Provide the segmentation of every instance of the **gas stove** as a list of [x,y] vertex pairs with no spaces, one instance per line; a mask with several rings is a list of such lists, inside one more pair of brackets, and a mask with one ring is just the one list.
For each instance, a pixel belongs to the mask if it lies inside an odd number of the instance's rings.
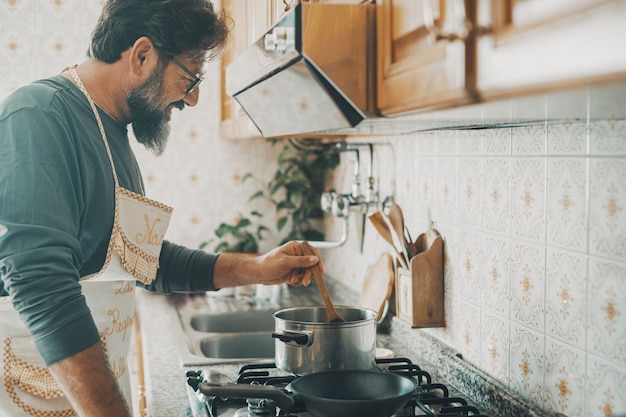
[[[432,416],[451,417],[489,417],[463,398],[449,395],[448,386],[433,381],[430,374],[406,358],[376,358],[376,370],[398,374],[416,381],[416,388],[410,401],[399,411],[391,417]],[[231,398],[205,395],[197,388],[202,381],[216,383],[229,382],[230,378],[217,377],[209,371],[187,371],[187,385],[193,417],[313,417],[299,400],[285,412],[275,401],[264,398]],[[239,369],[235,378],[237,384],[274,386],[289,393],[290,385],[298,376],[277,369],[275,363],[246,364]]]

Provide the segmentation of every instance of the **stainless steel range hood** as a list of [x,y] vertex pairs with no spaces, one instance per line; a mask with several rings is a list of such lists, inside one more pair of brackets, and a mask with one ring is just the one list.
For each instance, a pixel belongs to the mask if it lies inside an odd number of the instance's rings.
[[374,83],[375,53],[374,48],[375,26],[373,4],[307,4],[301,3],[290,11],[273,27],[228,66],[226,72],[226,92],[235,98],[265,138],[300,135],[316,132],[355,127],[366,118],[374,114]]

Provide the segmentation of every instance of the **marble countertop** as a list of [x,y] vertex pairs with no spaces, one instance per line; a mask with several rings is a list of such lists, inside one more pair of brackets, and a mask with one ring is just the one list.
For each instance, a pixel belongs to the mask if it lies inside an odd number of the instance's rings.
[[[494,417],[555,417],[561,415],[548,413],[525,402],[509,392],[506,388],[483,372],[463,360],[458,353],[426,333],[410,327],[394,318],[390,317],[378,326],[378,346],[392,350],[396,357],[406,357],[422,369],[431,374],[433,381],[445,384],[450,390],[450,396],[457,395],[464,397],[483,412]],[[193,417],[189,402],[185,374],[187,370],[208,369],[233,376],[241,366],[235,364],[185,367],[181,365],[178,343],[173,331],[176,327],[178,318],[171,296],[155,294],[139,289],[137,293],[137,318],[141,334],[147,410],[150,417]],[[332,283],[327,282],[332,294],[344,294],[333,299],[337,304],[356,305],[356,295],[344,288],[334,291]]]

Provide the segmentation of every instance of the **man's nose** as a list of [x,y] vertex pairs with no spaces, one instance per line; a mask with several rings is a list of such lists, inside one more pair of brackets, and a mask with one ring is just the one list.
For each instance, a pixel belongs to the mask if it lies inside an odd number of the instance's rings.
[[199,97],[199,91],[200,87],[198,86],[191,92],[185,95],[183,99],[183,101],[186,105],[191,107],[196,105],[198,101]]

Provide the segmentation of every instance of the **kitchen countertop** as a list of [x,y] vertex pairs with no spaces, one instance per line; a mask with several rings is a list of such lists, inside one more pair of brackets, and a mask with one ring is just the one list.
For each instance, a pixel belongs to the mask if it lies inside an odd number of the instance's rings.
[[[378,326],[378,347],[390,348],[397,357],[406,357],[433,376],[433,382],[441,382],[448,386],[451,396],[458,395],[465,397],[471,405],[475,405],[483,412],[495,417],[554,417],[563,415],[545,412],[510,393],[507,388],[461,358],[460,354],[426,333],[409,326],[390,316]],[[185,374],[186,370],[209,369],[232,376],[240,369],[240,364],[183,367],[181,363],[177,341],[173,336],[178,316],[171,299],[180,295],[171,296],[154,294],[138,288],[137,293],[137,316],[142,342],[146,402],[149,417],[192,417],[188,396]],[[326,280],[335,304],[355,305],[358,297],[353,291],[331,280]],[[281,307],[300,306],[298,296],[304,294],[310,303],[310,296],[318,294],[316,289],[292,288],[289,293],[295,293],[296,297],[288,297]]]

